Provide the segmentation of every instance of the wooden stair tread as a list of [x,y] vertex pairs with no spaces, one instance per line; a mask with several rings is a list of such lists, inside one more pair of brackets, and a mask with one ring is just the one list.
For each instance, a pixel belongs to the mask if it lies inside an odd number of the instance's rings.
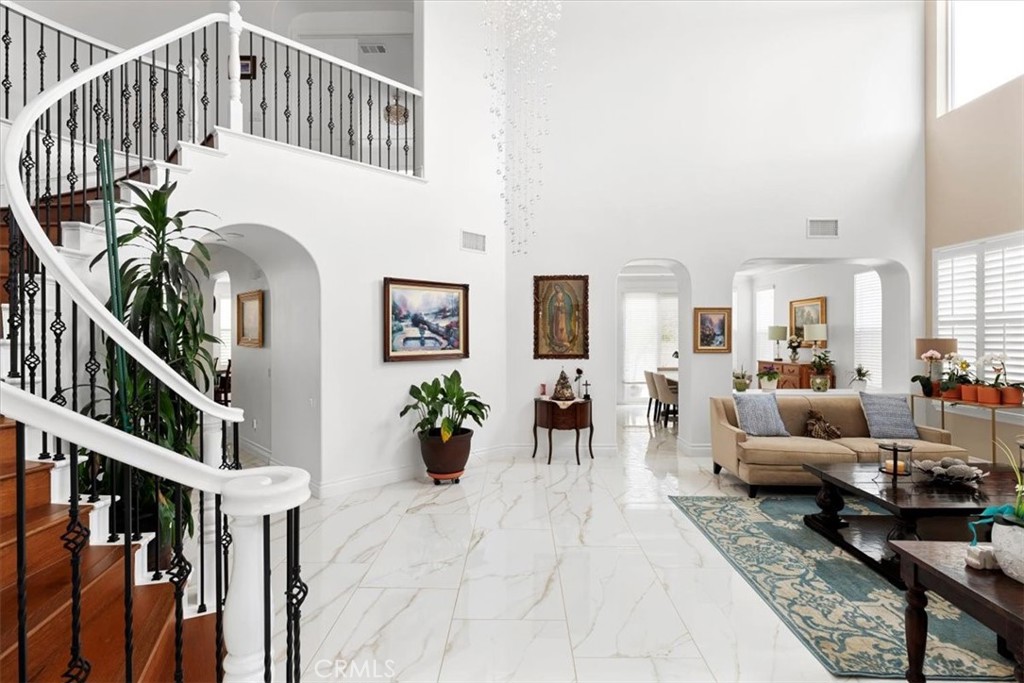
[[[0,462],[0,481],[16,477],[16,465],[13,459]],[[27,460],[25,468],[26,476],[32,473],[36,473],[42,470],[48,470],[54,467],[53,463],[43,461]]]
[[[217,661],[215,654],[216,648],[216,616],[213,612],[187,619],[183,622],[183,677],[185,681],[194,681],[198,682],[215,680]],[[166,639],[162,641],[139,679],[141,683],[149,682],[160,683],[173,680],[174,674],[173,620]]]
[[[91,665],[89,681],[121,681],[126,679],[124,657],[124,618],[123,601],[119,593],[116,599],[104,605],[92,606],[87,612],[83,610],[81,631],[82,655]],[[173,587],[167,582],[137,586],[133,590],[133,673],[136,678],[144,670],[155,649],[168,637],[172,640],[174,602]],[[30,681],[60,681],[66,668],[67,656],[60,658],[52,658],[40,669],[28,671]]]
[[[65,504],[49,504],[26,509],[26,535],[30,536],[68,519],[69,506]],[[16,518],[14,514],[0,517],[0,552],[8,553],[7,545],[11,547],[9,552],[14,553],[14,545],[16,541]],[[87,505],[79,505],[80,516],[85,517],[93,506]]]
[[[31,639],[34,631],[49,619],[66,614],[70,607],[70,585],[71,577],[70,560],[48,566],[27,576],[26,581],[28,600],[28,632]],[[81,582],[83,594],[108,570],[120,567],[123,554],[123,546],[85,546],[81,555]],[[13,585],[0,591],[0,658],[17,648],[17,586]]]

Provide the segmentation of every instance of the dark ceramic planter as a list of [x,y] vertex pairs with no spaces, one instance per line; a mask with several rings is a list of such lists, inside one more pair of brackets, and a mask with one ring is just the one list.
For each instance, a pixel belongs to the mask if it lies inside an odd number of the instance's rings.
[[466,428],[462,428],[449,439],[446,443],[441,440],[440,429],[433,429],[425,436],[420,436],[421,454],[428,473],[435,481],[451,479],[457,482],[464,471],[469,457],[473,430]]

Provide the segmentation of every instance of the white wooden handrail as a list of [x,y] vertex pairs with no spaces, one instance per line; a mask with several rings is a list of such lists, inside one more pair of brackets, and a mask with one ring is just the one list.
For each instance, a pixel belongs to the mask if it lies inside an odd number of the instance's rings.
[[254,34],[262,36],[281,44],[312,56],[316,58],[369,77],[382,83],[402,90],[412,95],[422,97],[422,92],[412,87],[393,80],[321,51],[247,22],[243,21],[241,25],[243,29],[247,30]]
[[[50,274],[98,327],[169,389],[195,407],[213,417],[232,422],[241,422],[245,418],[242,410],[217,403],[177,373],[113,316],[102,303],[79,279],[66,260],[60,256],[43,231],[32,210],[19,168],[21,151],[20,144],[7,144],[3,152],[2,175],[11,180],[10,210],[18,224],[22,236]],[[28,102],[12,123],[7,140],[12,141],[23,140],[49,108],[81,86],[122,65],[144,56],[156,49],[206,26],[227,22],[227,14],[214,12],[136,47],[124,51],[60,81]]]
[[51,436],[104,455],[127,465],[188,487],[226,496],[224,510],[228,514],[243,516],[260,516],[289,510],[305,502],[310,496],[308,472],[299,468],[276,466],[263,467],[244,470],[230,470],[214,468],[60,406],[7,383],[0,382],[0,403],[4,416],[27,425],[44,429]]

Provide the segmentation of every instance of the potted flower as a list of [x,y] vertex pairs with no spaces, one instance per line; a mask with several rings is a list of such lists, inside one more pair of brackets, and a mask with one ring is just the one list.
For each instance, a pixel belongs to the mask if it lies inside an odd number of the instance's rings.
[[858,364],[853,371],[853,376],[849,384],[852,389],[857,392],[861,392],[866,391],[868,379],[870,378],[870,370],[866,369],[862,364]]
[[756,374],[759,380],[760,388],[764,391],[772,392],[776,390],[778,380],[780,376],[780,372],[772,364],[768,364],[760,371]]
[[421,384],[410,386],[409,395],[415,400],[402,409],[400,417],[416,409],[419,419],[413,428],[420,440],[421,455],[430,477],[438,484],[443,480],[450,480],[458,484],[468,461],[473,430],[462,426],[467,416],[481,426],[491,407],[479,400],[478,394],[464,389],[460,373],[456,369],[450,376],[446,375]]
[[734,370],[732,374],[734,389],[738,392],[743,392],[748,389],[752,381],[752,376],[746,372],[744,367],[742,365],[739,371]]
[[[1016,478],[1016,496],[1013,504],[994,509],[994,524],[992,534],[992,547],[1000,568],[1003,573],[1019,582],[1024,582],[1024,479],[1019,462],[1010,449],[1005,443],[997,439],[996,443],[1007,458]],[[1017,439],[1018,447],[1021,448],[1022,434]],[[982,513],[987,515],[991,508]]]
[[994,379],[989,383],[982,384],[978,386],[978,402],[990,405],[999,405],[1002,401],[1002,389],[1005,385],[1003,379],[1005,371],[1005,358],[1000,354],[989,354],[984,356],[980,364],[990,366],[995,374]]
[[789,357],[792,362],[797,362],[799,355],[799,350],[802,346],[803,342],[803,338],[796,335],[791,335],[787,341],[787,347],[789,351]]
[[1024,383],[1007,383],[1001,390],[1001,394],[1002,404],[1007,405],[1021,405],[1024,401]]
[[951,352],[946,357],[947,368],[940,383],[941,396],[945,399],[962,400],[962,387],[972,383],[969,373],[970,363],[966,359]]
[[830,357],[830,351],[826,350],[817,350],[814,354],[810,363],[814,374],[810,378],[810,384],[812,389],[817,392],[826,392],[830,385],[835,363]]
[[926,374],[913,376],[911,380],[919,383],[922,389],[922,395],[929,397],[938,394],[940,390],[941,366],[942,355],[937,351],[933,349],[925,352],[921,355],[920,359],[926,363],[927,370]]

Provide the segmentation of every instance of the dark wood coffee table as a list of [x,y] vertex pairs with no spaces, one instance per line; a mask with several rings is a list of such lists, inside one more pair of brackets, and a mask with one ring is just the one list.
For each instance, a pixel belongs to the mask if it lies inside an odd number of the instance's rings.
[[[894,486],[892,476],[882,473],[874,463],[848,463],[844,464],[804,464],[803,468],[821,479],[822,485],[815,500],[821,512],[803,517],[807,526],[846,550],[877,571],[899,588],[905,588],[900,576],[898,559],[887,546],[887,540],[926,540],[965,541],[971,539],[966,518],[981,513],[986,507],[1013,502],[1015,480],[1011,471],[995,469],[977,488],[968,486],[952,487],[912,482],[910,477],[898,477]],[[885,515],[862,515],[840,516],[840,512],[845,506],[844,495],[850,495],[873,503],[890,513]]]
[[965,566],[966,543],[923,541],[895,541],[890,544],[901,561],[902,577],[907,586],[906,598],[905,627],[909,666],[905,679],[911,683],[922,683],[926,681],[923,671],[927,632],[927,591],[934,592],[996,632],[1015,659],[1014,678],[1019,683],[1024,682],[1024,586],[997,570],[975,570]]

